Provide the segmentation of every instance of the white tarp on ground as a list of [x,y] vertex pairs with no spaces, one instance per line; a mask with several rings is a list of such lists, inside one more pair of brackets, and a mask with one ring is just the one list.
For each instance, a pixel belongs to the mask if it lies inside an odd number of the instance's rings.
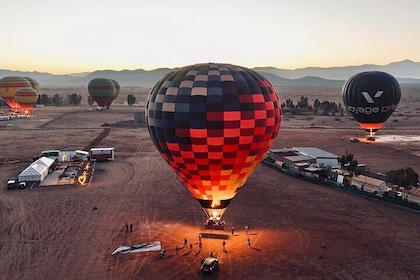
[[152,251],[157,251],[161,250],[161,245],[160,241],[156,241],[152,242],[129,246],[121,246],[116,249],[112,254],[113,255],[119,254],[143,252]]
[[48,174],[49,167],[54,163],[54,159],[49,158],[45,157],[41,157],[30,165],[18,175],[18,181],[20,182],[24,181],[25,182],[33,182],[37,181],[41,182]]

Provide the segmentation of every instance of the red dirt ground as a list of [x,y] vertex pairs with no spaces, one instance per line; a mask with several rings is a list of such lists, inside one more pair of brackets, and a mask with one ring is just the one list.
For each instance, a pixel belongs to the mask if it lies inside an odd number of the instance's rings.
[[[4,186],[0,191],[0,279],[242,279],[420,279],[420,213],[375,200],[302,181],[260,164],[225,212],[226,231],[211,231],[203,229],[204,214],[199,205],[182,185],[154,147],[146,128],[111,127],[108,135],[99,143],[103,146],[115,146],[116,161],[98,164],[91,184],[86,187],[53,187],[19,190],[7,190]],[[42,150],[55,148],[65,150],[80,149],[89,145],[104,129],[101,124],[129,120],[138,108],[116,107],[109,111],[97,112],[81,108],[53,109],[49,108],[37,109],[35,117],[28,120],[17,120],[0,130],[3,148],[0,160],[10,159],[29,160]],[[293,128],[286,121],[273,147],[315,146],[341,156],[346,150],[373,170],[381,172],[411,166],[419,173],[419,143],[369,143],[353,143],[347,140],[352,136],[362,137],[364,132],[348,120],[343,120],[337,128]],[[110,255],[118,246],[135,244],[159,240],[167,251],[164,259],[156,252]],[[220,259],[220,270],[215,276],[203,276],[199,270],[200,259],[207,256],[211,251]],[[22,163],[0,165],[0,181],[5,182],[8,177],[15,176],[30,163]],[[418,127],[399,129],[391,128],[380,133],[419,135]],[[203,238],[203,250],[198,251],[198,235],[205,232],[218,234],[217,238]],[[184,248],[175,256],[175,245],[182,246],[185,237],[194,249]],[[125,232],[125,223],[134,225],[134,232]],[[249,225],[250,248],[243,227]],[[328,120],[314,119],[315,125],[327,124]],[[222,251],[222,240],[226,240],[227,253]],[[233,225],[236,230],[233,237],[230,230]]]

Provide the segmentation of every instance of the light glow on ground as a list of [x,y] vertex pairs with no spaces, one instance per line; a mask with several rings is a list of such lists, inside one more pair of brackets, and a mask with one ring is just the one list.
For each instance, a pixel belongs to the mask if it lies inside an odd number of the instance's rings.
[[375,140],[381,142],[420,142],[420,135],[382,135],[378,136],[379,135],[375,136]]

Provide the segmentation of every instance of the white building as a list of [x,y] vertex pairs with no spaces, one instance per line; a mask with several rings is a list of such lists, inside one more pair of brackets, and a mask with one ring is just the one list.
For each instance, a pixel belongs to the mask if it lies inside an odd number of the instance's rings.
[[357,187],[357,188],[367,192],[374,193],[382,194],[386,191],[388,190],[388,186],[387,186],[385,181],[367,176],[363,175],[357,175],[359,176],[355,176],[351,177],[351,185],[353,185]]
[[44,157],[42,157],[32,163],[18,175],[18,181],[21,182],[41,182],[48,174],[49,168],[51,167],[55,160],[50,158]]
[[339,156],[315,147],[294,147],[292,148],[300,153],[300,154],[315,158],[317,164],[320,164],[324,166],[331,166],[332,169],[340,168],[341,166],[338,161]]

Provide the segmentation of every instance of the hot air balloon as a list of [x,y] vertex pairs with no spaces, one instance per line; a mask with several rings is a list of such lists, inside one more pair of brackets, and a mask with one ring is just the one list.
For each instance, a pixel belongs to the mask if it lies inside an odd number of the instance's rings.
[[25,87],[31,87],[31,85],[29,81],[23,77],[17,76],[9,76],[2,78],[0,81],[0,95],[9,106],[11,108],[15,111],[18,111],[20,106],[19,105],[16,101],[15,98],[15,92],[18,88]]
[[34,79],[30,77],[23,77],[26,79],[30,82],[32,88],[39,94],[40,88],[39,83]]
[[103,78],[95,78],[90,81],[88,85],[88,91],[90,95],[100,107],[106,107],[107,103],[116,95],[116,89],[113,82],[109,79]]
[[343,101],[348,111],[364,130],[369,133],[370,136],[374,136],[378,130],[382,127],[383,123],[387,120],[398,106],[401,96],[401,90],[398,81],[391,75],[387,73],[378,71],[371,71],[359,73],[351,77],[345,84],[342,89]]
[[38,99],[38,92],[34,89],[31,87],[21,87],[23,88],[18,88],[15,92],[15,98],[16,102],[20,105],[20,109],[24,111],[25,114],[29,114],[33,107],[36,103]]
[[243,186],[256,167],[263,159],[278,133],[280,127],[281,117],[280,103],[275,89],[263,76],[247,68],[228,64],[207,63],[188,66],[176,69],[166,75],[154,86],[147,100],[146,111],[148,130],[155,145],[164,159],[172,168],[190,192],[199,202],[209,217],[220,219],[229,203],[235,196],[239,188]]
[[116,91],[116,95],[109,101],[108,101],[107,105],[106,105],[108,109],[109,109],[109,108],[112,103],[118,96],[120,92],[120,84],[116,81],[112,79],[110,79],[113,83],[115,87]]

